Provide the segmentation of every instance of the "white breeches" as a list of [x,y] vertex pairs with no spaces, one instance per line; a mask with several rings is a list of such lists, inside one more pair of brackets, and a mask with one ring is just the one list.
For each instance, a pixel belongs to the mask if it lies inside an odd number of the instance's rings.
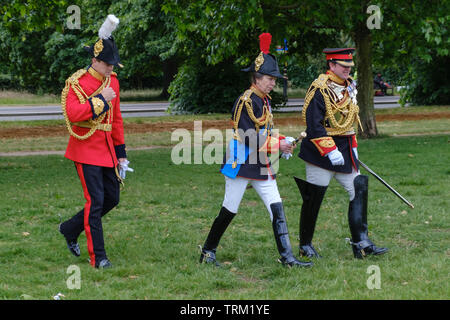
[[354,199],[355,195],[354,185],[353,183],[353,179],[361,173],[353,168],[352,173],[340,173],[332,171],[327,170],[311,164],[305,161],[306,175],[306,181],[312,184],[320,186],[328,186],[330,182],[333,177],[340,183],[349,195],[350,202]]
[[225,176],[225,193],[224,200],[222,205],[231,212],[237,214],[239,206],[247,187],[248,183],[250,182],[252,186],[258,194],[264,203],[270,215],[271,221],[273,218],[272,212],[270,206],[273,203],[282,202],[278,189],[276,181],[270,177],[268,180],[252,180],[244,178],[238,177],[234,179],[229,178]]

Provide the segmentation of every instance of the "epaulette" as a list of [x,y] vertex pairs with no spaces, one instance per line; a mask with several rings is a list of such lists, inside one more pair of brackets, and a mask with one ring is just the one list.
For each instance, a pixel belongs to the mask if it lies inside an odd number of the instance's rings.
[[78,80],[88,71],[85,69],[79,69],[69,77],[66,81],[67,82],[69,82],[71,84],[78,84]]
[[[323,97],[325,108],[325,120],[329,121],[330,125],[331,126],[326,128],[328,136],[339,135],[352,130],[354,122],[357,122],[361,126],[358,114],[359,110],[358,106],[351,101],[353,100],[349,98],[342,104],[338,105],[331,99],[327,93],[329,89],[327,82],[333,77],[328,74],[322,74],[316,79],[315,79],[307,91],[302,109],[302,118],[306,123],[306,113],[311,101],[314,97],[317,89]],[[340,120],[336,119],[335,113],[340,115]]]
[[[74,132],[72,128],[72,124],[69,119],[67,113],[66,106],[67,108],[67,98],[69,91],[71,88],[78,98],[80,103],[83,104],[88,100],[100,93],[105,87],[109,86],[110,82],[110,78],[106,78],[107,81],[104,81],[100,87],[93,93],[90,96],[85,93],[79,83],[79,79],[88,72],[86,69],[79,69],[66,80],[64,89],[62,90],[61,97],[61,106],[63,114],[66,124],[66,126],[71,136],[72,136],[79,140],[84,140],[88,138],[94,134],[97,129],[105,130],[103,131],[111,131],[108,126],[107,130],[100,126],[99,126],[107,114],[105,113],[95,119],[91,119],[86,121],[89,125],[90,130],[84,135],[79,135]],[[105,125],[110,125],[109,121],[113,118],[108,118],[108,123]],[[85,126],[80,123],[76,123],[77,126]],[[110,110],[112,108],[110,104]]]
[[249,88],[240,96],[239,100],[236,104],[234,114],[232,119],[234,131],[234,139],[241,141],[241,140],[238,134],[238,125],[243,107],[245,106],[243,105],[252,105],[251,96],[252,92]]
[[63,90],[63,94],[65,91],[65,95],[67,95],[67,93],[70,87],[71,87],[77,96],[79,100],[82,104],[86,102],[87,95],[86,95],[82,89],[79,84],[79,79],[87,73],[87,69],[79,69],[74,73],[66,80],[66,84],[64,89]]
[[329,75],[325,74],[320,74],[318,78],[314,80],[307,91],[302,109],[302,117],[305,122],[306,122],[306,111],[308,107],[310,102],[314,96],[317,89],[321,90],[325,90],[327,87],[327,82],[329,78]]
[[238,131],[238,125],[241,115],[242,109],[245,107],[248,115],[255,125],[256,130],[258,131],[260,127],[265,127],[268,131],[267,124],[273,125],[272,120],[272,115],[268,109],[268,107],[264,104],[263,116],[259,119],[254,116],[251,95],[256,93],[250,88],[245,91],[241,96],[236,104],[234,114],[232,119],[233,121],[233,126],[235,133],[235,139],[241,141],[237,133]]
[[325,89],[327,86],[327,82],[329,79],[330,78],[329,75],[325,74],[321,74],[317,79],[315,79],[311,85],[317,88]]

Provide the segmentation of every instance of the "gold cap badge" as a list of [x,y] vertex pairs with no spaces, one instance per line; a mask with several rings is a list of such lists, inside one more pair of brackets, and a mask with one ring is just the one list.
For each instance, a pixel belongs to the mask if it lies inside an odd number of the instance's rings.
[[102,39],[100,39],[95,43],[94,48],[94,56],[96,57],[100,54],[103,49],[104,48]]

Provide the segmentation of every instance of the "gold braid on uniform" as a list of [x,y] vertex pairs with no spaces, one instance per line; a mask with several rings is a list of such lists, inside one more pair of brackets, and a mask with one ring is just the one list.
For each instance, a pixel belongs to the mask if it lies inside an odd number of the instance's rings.
[[258,118],[254,115],[251,97],[253,93],[257,94],[254,88],[252,86],[250,89],[246,90],[240,98],[238,102],[233,116],[234,138],[239,141],[242,142],[238,133],[238,125],[244,105],[249,116],[254,123],[257,133],[260,127],[265,127],[264,135],[268,132],[269,128],[273,127],[273,116],[270,112],[267,105],[264,102],[262,117]]
[[[331,136],[340,135],[353,130],[354,123],[357,122],[361,125],[358,113],[359,113],[359,109],[358,105],[354,104],[352,100],[348,95],[341,101],[336,103],[333,99],[329,99],[333,94],[326,83],[330,79],[331,75],[325,74],[321,74],[317,79],[313,81],[307,92],[302,110],[302,116],[304,121],[306,122],[306,111],[312,98],[314,97],[316,90],[320,91],[324,99],[326,110],[324,121],[328,120],[331,127],[326,127],[327,134]],[[340,119],[336,119],[338,115]]]
[[72,88],[79,100],[82,105],[89,99],[99,94],[105,87],[109,86],[110,82],[110,77],[106,77],[99,88],[91,95],[89,96],[84,92],[79,83],[79,79],[88,71],[85,69],[80,69],[71,76],[66,80],[64,89],[62,90],[61,99],[61,105],[63,113],[67,128],[71,136],[75,137],[76,139],[83,140],[87,139],[92,136],[99,127],[108,113],[108,124],[112,123],[112,104],[108,101],[110,108],[107,112],[95,119],[90,119],[86,122],[90,130],[84,135],[79,135],[74,132],[72,128],[72,125],[77,123],[71,123],[68,117],[66,107],[68,91]]

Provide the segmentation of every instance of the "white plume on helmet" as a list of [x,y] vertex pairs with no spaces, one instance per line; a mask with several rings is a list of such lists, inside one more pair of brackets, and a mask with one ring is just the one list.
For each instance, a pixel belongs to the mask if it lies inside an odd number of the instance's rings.
[[110,14],[110,16],[109,14],[99,30],[98,34],[100,39],[108,39],[116,28],[119,23],[119,19],[114,15]]

